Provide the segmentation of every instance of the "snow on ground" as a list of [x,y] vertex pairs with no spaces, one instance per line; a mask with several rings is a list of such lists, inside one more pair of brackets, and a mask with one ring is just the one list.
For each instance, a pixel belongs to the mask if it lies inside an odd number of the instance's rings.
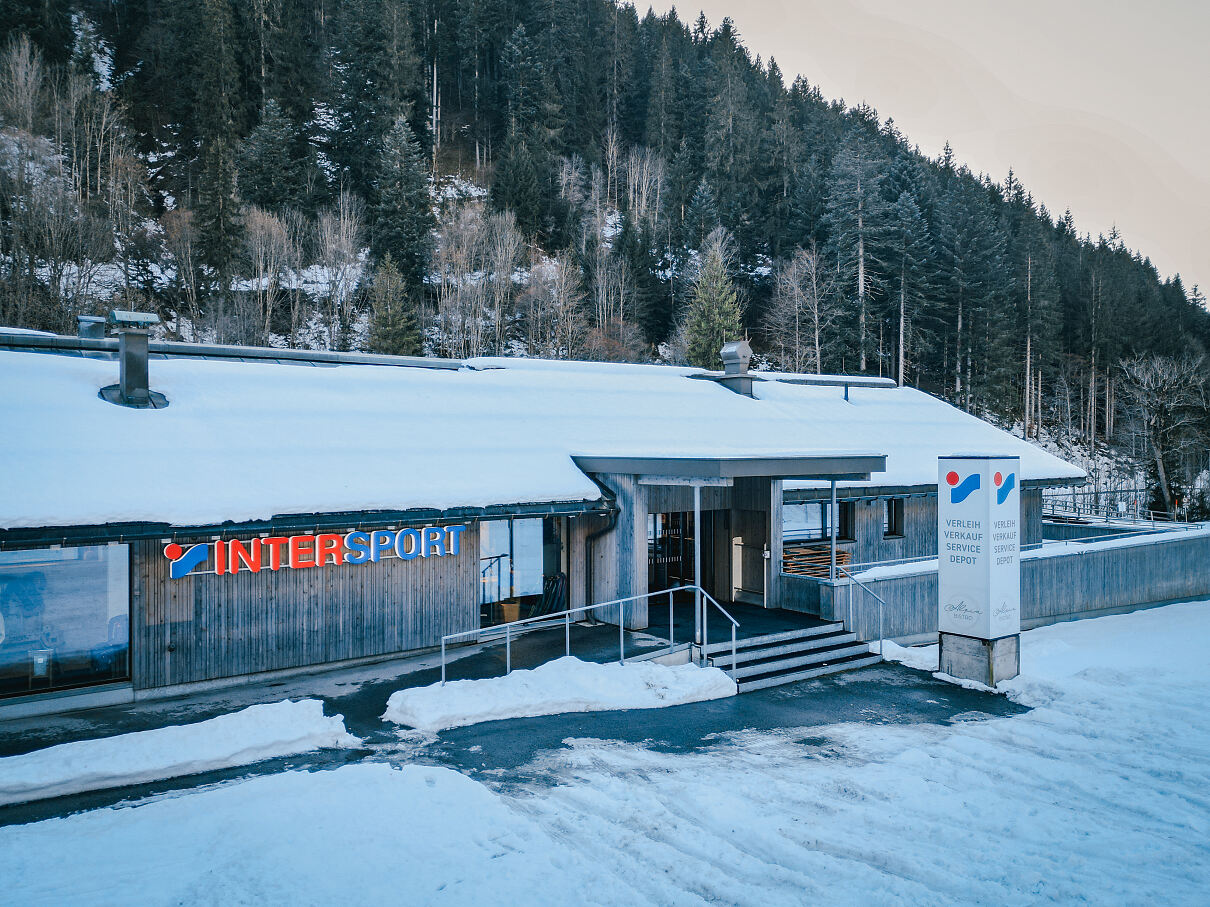
[[361,741],[346,732],[342,716],[324,717],[322,703],[315,699],[258,705],[200,722],[64,744],[16,756],[0,758],[0,805],[22,802],[182,776],[305,752],[322,747],[357,746]]
[[[369,765],[258,778],[151,802],[0,829],[0,872],[7,897],[17,903],[130,902],[163,903],[329,903],[354,891],[361,902],[745,904],[853,903],[1203,903],[1210,884],[1210,718],[1204,706],[1205,639],[1210,638],[1210,604],[1202,602],[1058,625],[1023,634],[1024,677],[1012,683],[1013,695],[1034,708],[1015,717],[962,719],[951,725],[855,723],[725,735],[688,754],[600,740],[571,740],[525,767],[518,775],[488,786],[440,768]],[[828,681],[797,688],[797,696],[843,696],[844,676],[839,691]]]
[[668,666],[647,662],[597,664],[566,656],[531,669],[514,671],[508,675],[492,678],[456,681],[397,691],[390,698],[383,719],[429,732],[499,719],[588,711],[654,708],[735,696],[736,684],[719,668],[700,668],[692,664]]

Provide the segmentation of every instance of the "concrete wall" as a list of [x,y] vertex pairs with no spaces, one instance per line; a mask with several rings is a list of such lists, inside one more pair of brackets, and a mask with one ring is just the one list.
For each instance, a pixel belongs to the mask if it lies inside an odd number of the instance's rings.
[[[1210,533],[1198,532],[1144,536],[1105,548],[1089,547],[1044,557],[1022,557],[1021,621],[1026,628],[1151,603],[1210,595]],[[937,635],[937,575],[934,571],[865,582],[871,591],[884,599],[882,634],[888,639],[912,640]],[[788,599],[810,603],[813,594],[818,602],[818,615],[827,620],[847,620],[851,604],[852,622],[849,628],[865,640],[879,637],[878,602],[858,586],[782,575],[783,593]]]

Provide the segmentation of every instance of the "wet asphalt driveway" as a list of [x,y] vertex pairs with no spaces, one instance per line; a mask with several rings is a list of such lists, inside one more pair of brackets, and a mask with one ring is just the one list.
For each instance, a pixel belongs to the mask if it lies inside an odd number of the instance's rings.
[[[580,713],[489,722],[428,735],[381,721],[387,697],[401,686],[432,682],[431,671],[415,672],[407,677],[365,681],[322,697],[326,713],[343,715],[349,731],[365,740],[361,749],[326,750],[187,777],[0,808],[0,825],[17,824],[175,793],[249,777],[291,770],[326,770],[362,760],[442,765],[495,784],[556,782],[531,766],[547,762],[536,757],[568,746],[566,741],[584,738],[634,744],[660,752],[683,753],[719,745],[728,735],[746,731],[789,732],[808,754],[829,749],[828,725],[853,722],[881,725],[952,722],[1017,714],[1026,710],[1001,696],[963,689],[934,679],[931,675],[894,664],[881,665],[714,701],[657,709]],[[114,714],[95,716],[91,737],[136,729],[145,720],[121,720],[123,710],[110,710]],[[189,711],[188,722],[210,717],[205,707]],[[29,749],[10,740],[4,749],[19,751]]]

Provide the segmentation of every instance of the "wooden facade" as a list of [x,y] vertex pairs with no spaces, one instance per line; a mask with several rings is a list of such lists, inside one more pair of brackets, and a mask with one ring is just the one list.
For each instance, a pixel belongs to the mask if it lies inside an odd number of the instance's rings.
[[196,574],[173,580],[158,540],[131,544],[131,641],[133,686],[138,690],[398,653],[440,645],[441,636],[479,627],[479,562],[478,525],[468,522],[458,555],[407,560],[388,558],[375,563],[243,572],[232,575]]

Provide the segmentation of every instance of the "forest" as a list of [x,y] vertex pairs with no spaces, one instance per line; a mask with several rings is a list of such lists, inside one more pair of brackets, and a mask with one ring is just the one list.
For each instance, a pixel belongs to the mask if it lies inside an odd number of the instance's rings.
[[158,312],[170,339],[464,357],[496,354],[717,365],[722,341],[747,335],[763,368],[884,375],[925,390],[1023,435],[1126,450],[1149,475],[1156,511],[1187,509],[1207,463],[1206,349],[1210,344],[1210,317],[1201,290],[1159,273],[1142,251],[1127,249],[1117,234],[1082,236],[1070,212],[1051,212],[1010,172],[999,177],[970,171],[951,147],[929,158],[876,109],[826,97],[803,76],[788,83],[776,63],[746,48],[733,23],[664,16],[609,0],[273,0],[0,0],[0,325],[71,333],[76,315],[125,308]]

